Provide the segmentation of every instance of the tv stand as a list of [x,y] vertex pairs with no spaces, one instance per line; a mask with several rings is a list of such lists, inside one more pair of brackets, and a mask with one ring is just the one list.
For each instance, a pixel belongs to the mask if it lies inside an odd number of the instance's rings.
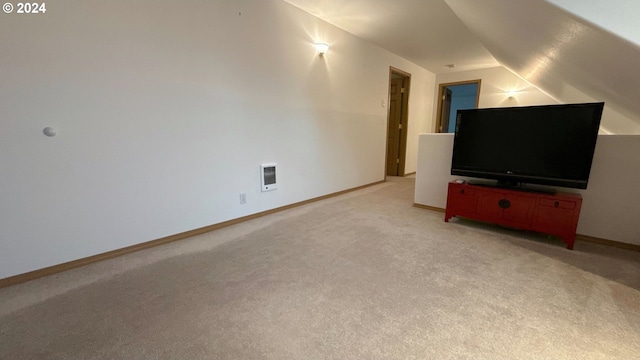
[[572,193],[542,193],[483,186],[452,181],[449,183],[445,219],[445,223],[454,216],[458,216],[520,229],[533,231],[558,236],[566,243],[568,249],[573,249],[582,200],[581,195]]

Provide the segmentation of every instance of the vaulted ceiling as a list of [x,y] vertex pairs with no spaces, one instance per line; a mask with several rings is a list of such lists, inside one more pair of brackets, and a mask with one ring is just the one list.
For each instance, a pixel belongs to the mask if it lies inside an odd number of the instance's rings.
[[[284,0],[287,2],[359,37],[401,56],[434,73],[449,72],[499,66],[497,61],[443,0]],[[446,67],[454,63],[454,68]]]
[[[628,21],[626,37],[619,35],[626,29],[617,25],[616,16],[623,16],[630,6],[615,8],[612,2],[602,1],[607,7],[606,13],[596,8],[587,9],[579,14],[592,17],[588,20],[571,12],[572,0],[538,0],[524,1],[502,0],[323,0],[284,0],[291,4],[355,35],[410,60],[435,74],[456,71],[503,66],[561,102],[571,100],[571,93],[580,92],[596,101],[603,101],[626,121],[631,123],[620,127],[621,132],[640,133],[640,104],[635,93],[640,87],[640,47],[632,39],[640,37],[634,23]],[[600,22],[594,20],[600,13],[607,16]]]

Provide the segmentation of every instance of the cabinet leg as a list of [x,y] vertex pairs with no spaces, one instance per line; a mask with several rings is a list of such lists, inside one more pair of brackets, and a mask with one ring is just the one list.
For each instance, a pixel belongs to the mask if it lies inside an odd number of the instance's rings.
[[567,249],[572,250],[573,250],[574,247],[575,237],[566,237],[562,239],[567,245]]

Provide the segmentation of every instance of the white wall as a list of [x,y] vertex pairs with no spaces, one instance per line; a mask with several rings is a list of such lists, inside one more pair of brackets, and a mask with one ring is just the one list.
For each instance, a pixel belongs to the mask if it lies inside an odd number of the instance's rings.
[[435,87],[435,75],[423,72],[413,73],[411,79],[411,89],[410,89],[408,110],[409,122],[407,132],[407,147],[405,163],[405,174],[415,173],[417,168],[418,158],[418,150],[419,134],[431,131],[435,126],[432,121],[433,105],[432,99],[436,98]]
[[[558,101],[544,93],[507,69],[500,66],[491,68],[439,74],[436,77],[436,86],[435,88],[436,94],[439,84],[481,79],[480,92],[478,104],[479,108],[499,107],[552,104],[558,103]],[[432,117],[435,119],[437,115],[437,107],[438,99],[434,96]],[[506,94],[512,90],[516,92],[515,96],[509,98]],[[430,130],[432,132],[435,128],[435,123]]]
[[[469,80],[482,79],[479,103],[479,108],[517,106],[540,105],[563,103],[600,102],[602,99],[596,99],[567,84],[560,89],[556,89],[557,94],[552,96],[544,92],[504,67],[494,67],[492,68],[448,73],[438,74],[436,78],[436,91],[439,84]],[[636,134],[640,130],[636,121],[612,108],[605,103],[601,125],[600,132],[604,134]],[[437,99],[434,98],[434,105],[433,116],[435,119],[437,110]],[[510,98],[505,95],[511,90],[516,91],[515,97]],[[434,125],[431,130],[435,129]]]
[[638,186],[640,182],[640,156],[640,135],[600,135],[598,138],[588,188],[580,191],[583,197],[583,205],[578,230],[580,234],[640,245],[640,224],[637,216],[640,212],[640,190]]
[[[586,190],[567,189],[557,188],[562,191],[581,193],[584,198],[577,230],[578,234],[632,244],[640,245],[640,224],[637,220],[637,215],[640,211],[640,190],[637,185],[640,181],[640,157],[634,155],[640,153],[640,135],[599,135],[594,157],[588,186]],[[453,134],[421,134],[420,139],[418,156],[420,160],[416,176],[415,203],[438,208],[446,208],[447,186],[448,182],[458,178],[468,179],[450,175],[451,161],[453,146]]]
[[[47,13],[38,15],[2,14],[0,80],[0,279],[232,219],[384,179],[387,110],[380,103],[387,100],[389,65],[412,73],[407,172],[416,168],[418,133],[428,130],[432,108],[419,102],[433,97],[434,75],[405,60],[330,25],[282,1],[225,0],[213,1],[58,1],[47,4]],[[278,190],[260,193],[259,164],[278,162]],[[319,57],[311,44],[315,41],[326,41],[331,47],[325,57]],[[42,135],[43,127],[54,126],[60,133],[52,138]],[[247,193],[248,205],[239,205],[239,192]]]
[[448,183],[453,180],[464,177],[450,175],[454,135],[451,133],[420,134],[418,156],[420,160],[417,166],[414,200],[415,204],[424,205],[442,209],[446,208],[447,192]]

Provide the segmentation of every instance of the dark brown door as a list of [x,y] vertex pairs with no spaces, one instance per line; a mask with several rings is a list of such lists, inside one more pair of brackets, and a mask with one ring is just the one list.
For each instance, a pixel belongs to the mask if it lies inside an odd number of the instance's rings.
[[390,84],[389,118],[388,123],[387,158],[387,175],[392,176],[399,176],[404,175],[399,173],[400,167],[401,148],[403,132],[402,131],[402,119],[404,78],[392,78]]
[[443,133],[447,133],[449,128],[449,122],[451,105],[452,97],[452,92],[449,88],[444,88],[443,93],[441,106],[442,112],[441,110],[440,127],[437,132]]

